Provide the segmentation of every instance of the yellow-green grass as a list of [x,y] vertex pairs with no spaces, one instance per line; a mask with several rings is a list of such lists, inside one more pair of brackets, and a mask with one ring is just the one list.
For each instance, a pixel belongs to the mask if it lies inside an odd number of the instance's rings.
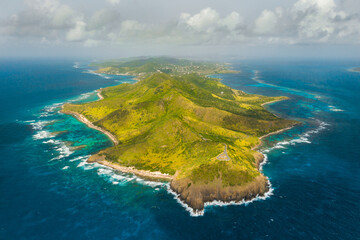
[[[189,178],[194,183],[205,183],[221,178],[223,186],[235,186],[245,184],[260,175],[257,169],[252,148],[259,143],[259,137],[268,133],[293,125],[295,121],[281,119],[264,109],[261,105],[267,102],[284,99],[284,97],[269,97],[257,95],[251,95],[224,85],[219,80],[195,74],[175,76],[162,73],[158,73],[134,84],[122,84],[118,86],[102,89],[104,100],[82,104],[66,104],[63,109],[76,112],[83,115],[96,125],[105,129],[117,137],[119,144],[101,151],[99,155],[105,155],[107,160],[124,166],[132,166],[138,169],[154,171],[175,175],[175,179]],[[228,145],[227,152],[231,161],[220,161],[215,158],[224,151],[224,144]]]

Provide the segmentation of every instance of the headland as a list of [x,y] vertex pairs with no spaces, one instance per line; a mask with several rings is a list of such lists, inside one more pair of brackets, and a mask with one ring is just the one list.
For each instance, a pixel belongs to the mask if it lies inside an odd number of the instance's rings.
[[[262,154],[255,151],[261,142],[261,138],[289,128],[298,123],[292,120],[282,119],[266,110],[264,104],[287,99],[286,97],[270,97],[246,93],[229,87],[221,83],[219,79],[206,77],[210,74],[223,73],[235,73],[225,65],[216,63],[198,62],[168,58],[148,58],[144,59],[121,60],[113,62],[97,63],[100,72],[110,74],[134,74],[141,80],[133,84],[126,83],[102,89],[98,101],[80,104],[65,104],[61,111],[77,118],[88,126],[104,133],[111,139],[114,145],[95,154],[89,158],[88,162],[97,162],[122,172],[129,172],[146,178],[170,181],[170,188],[177,193],[182,201],[195,210],[202,210],[205,203],[217,200],[225,202],[249,200],[257,196],[263,196],[269,189],[267,178],[258,169],[263,158]],[[218,155],[225,154],[219,161]]]

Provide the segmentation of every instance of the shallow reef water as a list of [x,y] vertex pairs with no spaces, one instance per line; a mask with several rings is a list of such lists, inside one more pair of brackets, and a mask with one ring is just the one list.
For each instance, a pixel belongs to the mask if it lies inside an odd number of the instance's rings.
[[299,120],[302,124],[284,132],[264,138],[264,145],[259,149],[266,157],[261,170],[269,178],[271,189],[267,196],[256,201],[227,204],[216,202],[207,204],[204,213],[190,214],[188,209],[179,203],[174,195],[170,193],[168,183],[147,181],[131,174],[121,173],[95,163],[86,163],[87,158],[93,153],[112,145],[105,135],[87,127],[72,117],[58,112],[63,102],[83,102],[97,100],[95,89],[133,81],[130,76],[95,75],[85,62],[62,60],[3,60],[0,65],[1,107],[0,130],[0,239],[207,239],[360,239],[360,207],[358,200],[360,193],[360,108],[360,73],[347,71],[351,66],[360,66],[360,61],[233,61],[233,68],[242,71],[237,74],[218,75],[226,85],[251,93],[273,96],[288,96],[289,100],[267,105],[267,109],[279,116]]

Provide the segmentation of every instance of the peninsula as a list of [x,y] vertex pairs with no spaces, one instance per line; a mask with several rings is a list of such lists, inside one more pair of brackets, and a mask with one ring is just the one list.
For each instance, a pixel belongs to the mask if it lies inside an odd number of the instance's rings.
[[355,72],[360,72],[360,67],[358,67],[350,69],[350,71]]
[[259,164],[262,160],[262,155],[255,151],[263,136],[297,124],[296,121],[282,119],[267,111],[262,104],[286,99],[286,97],[270,97],[245,93],[222,84],[219,79],[211,78],[206,75],[218,73],[232,73],[228,65],[215,63],[201,62],[170,58],[139,58],[135,59],[95,63],[99,68],[98,72],[110,74],[126,74],[136,76],[141,80],[133,84],[126,83],[99,90],[100,100],[82,104],[65,104],[62,109],[63,113],[72,115],[89,126],[105,133],[114,143],[112,147],[102,150],[90,157],[88,161],[102,164],[124,172],[130,172],[145,177],[170,181],[171,189],[177,193],[182,201],[195,210],[203,210],[205,202],[220,200],[225,202],[247,200],[266,193],[269,187],[266,177],[259,171]]

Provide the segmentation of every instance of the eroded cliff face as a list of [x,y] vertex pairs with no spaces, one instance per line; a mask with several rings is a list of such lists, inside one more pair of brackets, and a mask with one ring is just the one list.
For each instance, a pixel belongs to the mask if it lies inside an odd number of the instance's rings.
[[189,178],[177,179],[173,180],[170,185],[172,190],[176,192],[180,195],[181,200],[187,204],[195,210],[203,210],[205,202],[210,202],[216,200],[227,202],[233,201],[250,200],[254,198],[259,195],[260,196],[264,195],[269,189],[268,182],[264,175],[259,175],[252,181],[242,185],[238,186],[229,186],[223,187],[221,179],[216,179],[212,182],[208,183],[193,183]]

